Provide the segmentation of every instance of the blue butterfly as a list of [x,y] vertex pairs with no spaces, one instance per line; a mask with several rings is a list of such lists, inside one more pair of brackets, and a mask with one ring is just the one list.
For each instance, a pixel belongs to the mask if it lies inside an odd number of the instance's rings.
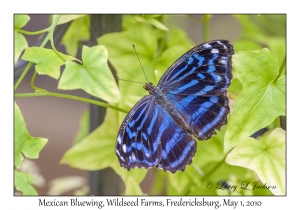
[[161,78],[157,86],[153,86],[151,82],[147,83],[143,88],[150,93],[138,101],[130,111],[122,123],[117,136],[116,148],[116,152],[120,165],[129,170],[136,167],[141,168],[150,168],[155,166],[166,171],[170,171],[174,173],[179,170],[184,171],[185,167],[191,163],[197,148],[197,143],[194,139],[202,140],[206,140],[216,133],[215,129],[219,129],[227,123],[227,117],[229,110],[227,94],[226,90],[231,83],[232,75],[232,63],[231,58],[234,53],[233,47],[228,40],[216,40],[205,43],[196,46],[184,54],[170,66]]

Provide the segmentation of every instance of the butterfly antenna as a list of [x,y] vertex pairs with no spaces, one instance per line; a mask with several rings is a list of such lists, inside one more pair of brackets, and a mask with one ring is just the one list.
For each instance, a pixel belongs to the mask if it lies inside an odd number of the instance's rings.
[[129,80],[117,78],[115,78],[113,79],[119,80],[132,82],[141,84],[145,84],[147,83],[141,82],[140,82]]
[[135,52],[140,64],[146,78],[147,82],[148,84],[149,82],[149,81],[144,70],[138,55],[134,45],[133,43],[133,47],[135,51]]

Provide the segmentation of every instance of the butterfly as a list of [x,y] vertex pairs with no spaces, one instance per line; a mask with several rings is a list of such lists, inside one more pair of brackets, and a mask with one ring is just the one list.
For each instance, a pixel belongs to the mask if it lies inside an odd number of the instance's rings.
[[120,165],[128,170],[135,168],[150,168],[155,166],[166,171],[174,173],[179,170],[182,171],[191,163],[197,149],[197,143],[195,139],[202,140],[206,140],[216,133],[215,129],[220,130],[221,127],[227,123],[227,116],[229,112],[227,89],[231,82],[232,76],[232,63],[231,59],[234,52],[233,46],[226,40],[214,40],[196,46],[185,53],[170,66],[162,76],[156,87],[151,82],[144,84],[144,89],[148,91],[149,95],[145,96],[138,101],[129,112],[122,123],[117,136],[116,147],[116,152]]

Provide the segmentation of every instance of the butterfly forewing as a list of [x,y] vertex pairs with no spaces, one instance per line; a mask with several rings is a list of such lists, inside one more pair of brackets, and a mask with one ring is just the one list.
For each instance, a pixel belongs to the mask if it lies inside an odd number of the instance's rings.
[[142,167],[147,168],[152,167],[158,164],[161,159],[161,154],[160,139],[156,138],[153,138],[153,132],[158,129],[159,129],[160,123],[157,119],[158,115],[155,108],[155,104],[152,96],[145,96],[133,107],[124,120],[122,124],[117,137],[116,152],[121,166],[128,169],[136,167]]
[[232,68],[231,57],[234,52],[231,44],[226,40],[218,40],[199,45],[190,50],[172,64],[159,81],[158,85],[164,93],[168,93],[186,95],[193,95],[210,96],[221,95],[229,87],[232,77]]

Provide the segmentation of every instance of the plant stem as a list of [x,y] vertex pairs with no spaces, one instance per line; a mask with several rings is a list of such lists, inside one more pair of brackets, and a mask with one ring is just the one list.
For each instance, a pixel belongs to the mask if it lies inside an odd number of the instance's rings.
[[222,160],[217,163],[209,172],[204,175],[201,179],[202,180],[206,179],[208,177],[213,173],[222,165],[225,160],[227,156],[233,149],[233,148],[227,152],[224,156]]
[[18,98],[33,97],[48,96],[52,97],[65,98],[80,101],[97,105],[112,109],[126,113],[128,113],[128,111],[123,109],[116,106],[111,105],[103,102],[101,102],[94,100],[81,97],[64,94],[55,93],[49,92],[45,92],[47,93],[29,93],[15,94],[15,97]]
[[[44,47],[52,35],[55,27],[61,16],[62,15],[58,15],[54,21],[53,21],[52,25],[48,28],[49,30],[49,31],[43,42],[41,43],[40,47]],[[16,90],[26,75],[33,63],[34,62],[29,62],[25,69],[19,78],[15,85],[14,90],[15,92]]]
[[275,82],[283,75],[285,74],[285,70],[284,72],[285,68],[286,60],[286,54],[285,56],[280,67],[278,76],[276,77]]
[[17,29],[17,31],[23,34],[30,35],[35,35],[40,34],[46,32],[50,29],[51,26],[45,29],[33,32],[28,31],[20,29]]
[[210,39],[210,21],[211,15],[204,15],[202,16],[203,24],[203,37],[205,42],[209,41]]
[[280,117],[279,115],[274,121],[274,125],[276,129],[278,127],[281,128]]
[[31,80],[30,86],[35,90],[41,92],[47,93],[49,92],[44,89],[40,88],[39,88],[35,86],[34,85],[34,81],[36,77],[37,73],[35,70]]

